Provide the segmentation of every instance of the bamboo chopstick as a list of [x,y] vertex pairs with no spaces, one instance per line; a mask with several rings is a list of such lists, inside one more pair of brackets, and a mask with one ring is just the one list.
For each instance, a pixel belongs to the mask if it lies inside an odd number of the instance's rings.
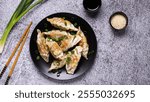
[[28,26],[24,33],[17,44],[9,58],[6,63],[0,74],[0,79],[2,77],[8,66],[16,52],[22,42],[24,38],[28,32],[32,24],[32,21]]
[[28,36],[29,32],[29,30],[28,30],[24,39],[23,42],[22,42],[16,57],[14,62],[10,70],[6,80],[5,85],[8,85],[10,79],[12,75],[18,60],[21,53],[24,45]]
[[11,77],[16,65],[22,50],[28,36],[29,32],[29,29],[22,43],[21,42],[21,46],[18,52],[14,62],[10,70],[6,80],[5,85],[8,85],[9,81],[9,80]]

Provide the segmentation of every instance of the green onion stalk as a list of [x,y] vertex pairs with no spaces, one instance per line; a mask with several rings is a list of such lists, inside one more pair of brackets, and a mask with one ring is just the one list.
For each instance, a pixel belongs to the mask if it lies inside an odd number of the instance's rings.
[[21,1],[17,8],[13,14],[9,22],[6,27],[2,36],[0,40],[0,54],[1,54],[3,50],[8,36],[12,29],[19,20],[27,13],[33,8],[37,5],[43,2],[45,0],[21,0]]

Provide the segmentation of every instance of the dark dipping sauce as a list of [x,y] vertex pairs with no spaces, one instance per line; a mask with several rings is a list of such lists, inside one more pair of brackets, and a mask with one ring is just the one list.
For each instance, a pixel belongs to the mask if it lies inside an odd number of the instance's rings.
[[83,0],[83,5],[86,10],[91,11],[96,11],[100,8],[101,4],[101,0]]

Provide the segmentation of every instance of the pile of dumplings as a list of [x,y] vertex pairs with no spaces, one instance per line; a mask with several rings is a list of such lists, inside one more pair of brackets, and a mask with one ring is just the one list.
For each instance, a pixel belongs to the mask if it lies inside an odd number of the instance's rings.
[[[49,71],[57,70],[65,66],[66,68],[66,72],[69,74],[74,74],[77,68],[77,67],[82,55],[87,61],[88,59],[88,57],[87,57],[89,50],[89,46],[87,42],[87,40],[84,34],[80,28],[81,27],[77,28],[69,21],[64,19],[64,18],[55,17],[53,18],[47,18],[47,21],[51,23],[50,24],[60,30],[53,30],[46,32],[41,32],[38,28],[37,31],[37,44],[39,52],[42,58],[47,62],[49,62],[49,59],[50,53],[55,59],[52,63],[48,71],[51,72]],[[77,34],[71,34],[72,31],[76,33]],[[69,51],[70,48],[74,48],[73,50]]]

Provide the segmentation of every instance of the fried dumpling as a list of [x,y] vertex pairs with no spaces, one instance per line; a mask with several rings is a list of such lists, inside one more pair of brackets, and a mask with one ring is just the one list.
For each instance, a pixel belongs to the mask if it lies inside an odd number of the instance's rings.
[[82,38],[78,35],[73,35],[69,34],[67,37],[60,42],[60,46],[64,52],[65,51],[66,51],[71,48],[78,44]]
[[76,48],[71,51],[68,52],[66,60],[66,70],[68,74],[74,74],[75,70],[76,70],[81,57],[82,47],[81,46],[77,46]]
[[38,28],[37,30],[37,34],[38,32],[37,38],[37,42],[36,40],[38,48],[38,49],[41,56],[46,62],[49,62],[49,50],[47,45],[46,44],[46,38],[45,40],[44,35]]
[[43,33],[53,39],[59,39],[64,37],[68,35],[69,34],[65,31],[55,30],[54,30],[47,32],[43,32]]
[[62,59],[62,58],[64,55],[62,50],[58,44],[54,41],[52,39],[46,38],[46,43],[49,49],[49,50],[53,56],[54,58],[58,59]]
[[73,31],[78,31],[78,29],[69,21],[62,18],[56,17],[52,18],[47,18],[47,21],[51,23],[53,26],[62,30]]
[[87,42],[87,40],[84,34],[80,28],[79,26],[79,29],[77,33],[77,35],[78,35],[82,38],[79,43],[79,47],[80,46],[83,48],[82,55],[85,59],[88,59],[88,56],[87,58],[89,50],[89,46]]
[[64,65],[65,67],[66,61],[66,56],[65,56],[61,59],[63,60],[54,60],[51,65],[49,69],[49,72],[53,70],[57,70],[63,67]]
[[71,46],[70,44],[70,48],[71,48],[78,44],[82,39],[79,35],[75,35],[73,40],[72,41]]

